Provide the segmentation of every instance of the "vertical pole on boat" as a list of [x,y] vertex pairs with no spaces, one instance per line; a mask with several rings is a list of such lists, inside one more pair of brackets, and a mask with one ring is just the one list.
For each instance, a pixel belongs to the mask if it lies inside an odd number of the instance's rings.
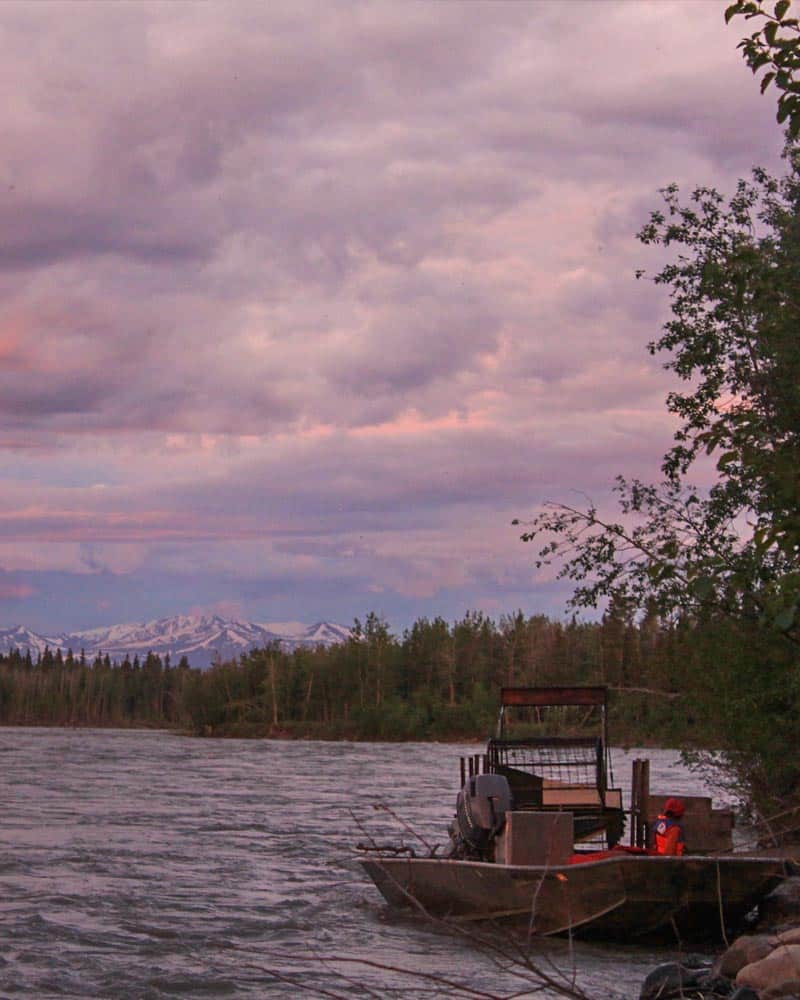
[[460,784],[459,788],[463,789],[466,783],[465,763],[465,759],[462,755],[460,758]]
[[647,814],[648,802],[650,794],[650,761],[646,759],[641,761],[642,768],[640,798],[640,811],[639,820],[640,824],[639,837],[641,847],[647,847],[648,833]]
[[647,847],[647,804],[649,797],[649,760],[635,759],[632,766],[631,797],[631,818],[630,841],[632,846]]

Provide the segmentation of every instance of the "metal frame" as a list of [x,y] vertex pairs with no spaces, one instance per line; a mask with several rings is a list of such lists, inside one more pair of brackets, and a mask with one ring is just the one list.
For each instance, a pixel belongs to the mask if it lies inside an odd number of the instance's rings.
[[510,707],[599,706],[601,714],[601,736],[606,757],[606,768],[610,779],[611,773],[608,745],[607,694],[606,686],[542,686],[538,687],[501,687],[500,709],[496,737],[502,740],[505,724],[505,708]]
[[[544,748],[548,746],[596,745],[596,786],[600,797],[602,814],[607,812],[606,791],[614,786],[614,782],[608,738],[608,692],[606,686],[539,686],[535,687],[502,687],[496,737],[488,742],[485,766],[490,770],[498,766],[503,744],[534,747],[538,744]],[[506,739],[506,709],[517,707],[534,707],[578,706],[598,707],[600,717],[600,738],[541,737],[528,739]]]

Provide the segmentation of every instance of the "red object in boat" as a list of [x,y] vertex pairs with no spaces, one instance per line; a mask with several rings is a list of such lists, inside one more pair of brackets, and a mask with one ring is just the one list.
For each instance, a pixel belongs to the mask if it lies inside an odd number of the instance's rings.
[[652,855],[656,853],[654,850],[635,846],[617,845],[611,849],[591,852],[579,852],[572,855],[569,864],[578,864],[593,861],[603,860],[609,858],[618,857],[622,854],[641,855]]

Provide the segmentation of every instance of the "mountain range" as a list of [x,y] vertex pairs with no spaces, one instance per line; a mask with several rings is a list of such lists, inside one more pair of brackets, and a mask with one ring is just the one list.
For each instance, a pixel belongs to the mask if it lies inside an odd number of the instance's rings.
[[348,640],[350,628],[325,621],[310,625],[298,622],[256,623],[224,618],[218,615],[186,616],[181,615],[142,623],[122,624],[69,633],[44,635],[20,625],[0,629],[0,654],[15,648],[23,652],[29,649],[34,659],[47,648],[54,652],[59,647],[64,654],[70,648],[76,656],[82,649],[88,659],[93,659],[100,653],[118,662],[126,656],[144,658],[149,651],[164,657],[167,653],[175,666],[184,654],[192,666],[206,668],[215,661],[233,659],[253,648],[265,646],[276,642],[289,651],[304,646],[330,645]]

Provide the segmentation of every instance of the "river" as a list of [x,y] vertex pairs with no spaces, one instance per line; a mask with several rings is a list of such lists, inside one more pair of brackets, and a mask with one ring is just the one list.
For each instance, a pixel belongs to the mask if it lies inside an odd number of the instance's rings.
[[[458,757],[477,748],[438,744],[370,744],[192,739],[160,731],[87,730],[0,728],[0,998],[103,998],[127,1000],[174,998],[460,996],[453,986],[431,994],[431,984],[385,967],[395,966],[460,982],[473,989],[503,993],[521,984],[469,942],[389,911],[353,858],[364,827],[378,840],[399,840],[403,832],[392,812],[424,839],[444,843],[458,784]],[[642,979],[655,964],[674,957],[672,952],[649,947],[557,942],[546,944],[536,958],[552,975],[574,979],[591,997],[637,997]],[[628,785],[633,757],[650,757],[652,789],[672,794],[709,794],[699,778],[680,767],[675,750],[615,752],[614,767],[619,785]]]

